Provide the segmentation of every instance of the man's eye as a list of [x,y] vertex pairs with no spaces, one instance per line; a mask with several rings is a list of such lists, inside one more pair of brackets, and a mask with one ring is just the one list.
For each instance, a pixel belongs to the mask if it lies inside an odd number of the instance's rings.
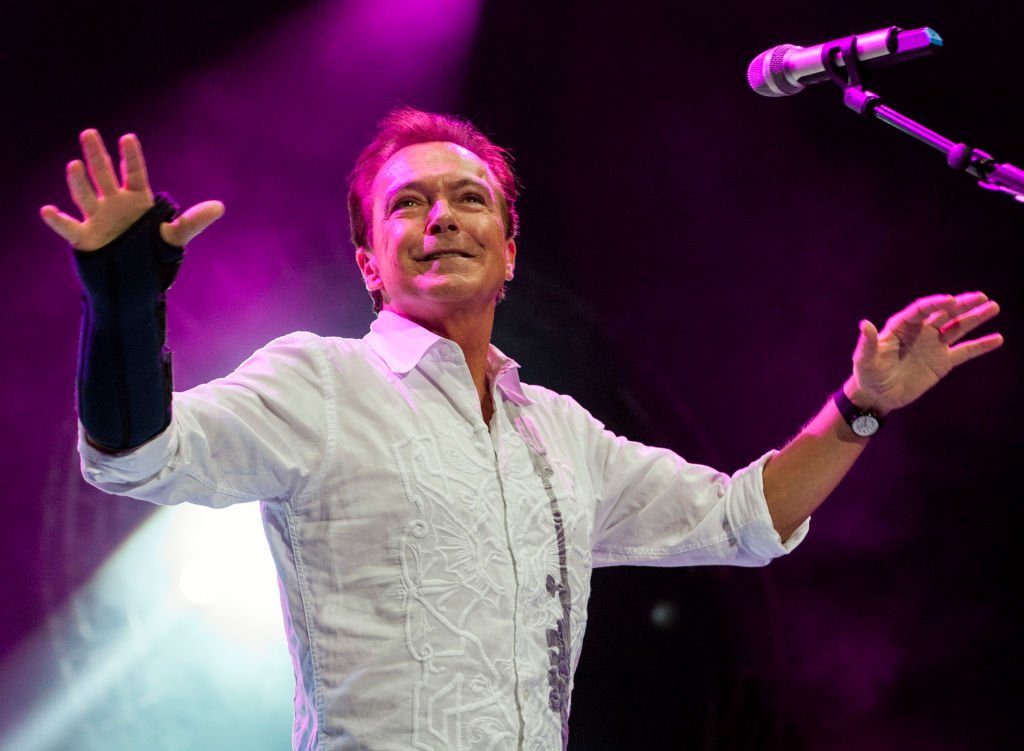
[[463,201],[474,203],[485,204],[486,202],[485,198],[481,195],[477,193],[468,193],[463,196]]
[[417,202],[414,198],[408,197],[396,200],[392,206],[392,211],[408,208],[415,206]]

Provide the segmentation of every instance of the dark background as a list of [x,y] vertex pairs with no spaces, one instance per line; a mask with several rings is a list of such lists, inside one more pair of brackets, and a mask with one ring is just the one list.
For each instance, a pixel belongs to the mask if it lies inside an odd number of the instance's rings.
[[[895,415],[814,522],[799,552],[762,570],[603,570],[595,572],[587,638],[574,696],[571,748],[801,749],[1015,749],[1021,699],[1016,537],[1022,521],[1015,468],[1019,453],[1022,293],[1017,267],[1024,207],[947,169],[939,152],[843,108],[838,88],[824,83],[786,100],[757,97],[745,86],[745,66],[758,52],[782,42],[807,45],[891,25],[935,28],[946,42],[939,55],[882,70],[870,82],[886,103],[941,133],[1022,166],[1017,30],[1024,15],[1017,3],[868,2],[788,8],[639,0],[629,3],[486,2],[462,57],[444,43],[413,48],[381,86],[351,82],[388,66],[372,54],[337,51],[338,75],[331,79],[302,56],[301,29],[346,2],[173,3],[160,6],[119,0],[88,8],[64,2],[8,8],[0,57],[0,170],[7,244],[0,252],[0,298],[4,323],[3,469],[6,483],[0,661],[41,628],[152,509],[95,493],[77,477],[74,452],[73,382],[78,312],[76,281],[58,242],[35,216],[39,204],[68,202],[61,172],[83,127],[141,133],[156,187],[171,189],[182,203],[225,197],[229,215],[197,242],[171,297],[170,331],[180,388],[222,374],[269,338],[296,328],[358,337],[371,318],[347,243],[343,182],[355,151],[386,109],[401,103],[465,114],[513,151],[524,187],[517,279],[499,313],[495,341],[523,365],[523,378],[573,395],[612,429],[726,470],[738,468],[795,433],[845,378],[861,317],[878,323],[921,294],[982,289],[1002,304],[1003,350],[958,370],[915,405]],[[415,11],[443,30],[461,3],[448,0]]]

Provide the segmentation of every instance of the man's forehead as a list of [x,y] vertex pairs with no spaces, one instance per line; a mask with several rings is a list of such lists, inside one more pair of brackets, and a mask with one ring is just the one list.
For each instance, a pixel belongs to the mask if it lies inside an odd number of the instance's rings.
[[399,150],[386,161],[374,179],[372,190],[374,195],[388,191],[396,186],[426,178],[449,176],[474,177],[486,182],[493,190],[496,183],[486,163],[470,150],[455,143],[438,141],[413,144]]

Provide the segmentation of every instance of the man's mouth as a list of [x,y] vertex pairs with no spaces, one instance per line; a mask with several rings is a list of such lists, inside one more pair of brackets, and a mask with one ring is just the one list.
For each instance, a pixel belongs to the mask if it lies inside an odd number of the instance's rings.
[[447,258],[473,258],[471,254],[462,251],[454,250],[442,250],[429,253],[423,255],[419,260],[424,261],[432,261]]

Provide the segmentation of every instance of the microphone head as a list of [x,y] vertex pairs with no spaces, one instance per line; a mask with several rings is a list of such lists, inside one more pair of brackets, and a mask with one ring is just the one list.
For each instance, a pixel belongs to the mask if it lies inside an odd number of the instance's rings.
[[803,49],[799,46],[784,44],[767,50],[758,55],[748,66],[747,75],[748,84],[755,92],[763,96],[774,97],[788,96],[800,92],[804,85],[791,83],[786,76],[784,68],[786,53],[792,50]]

